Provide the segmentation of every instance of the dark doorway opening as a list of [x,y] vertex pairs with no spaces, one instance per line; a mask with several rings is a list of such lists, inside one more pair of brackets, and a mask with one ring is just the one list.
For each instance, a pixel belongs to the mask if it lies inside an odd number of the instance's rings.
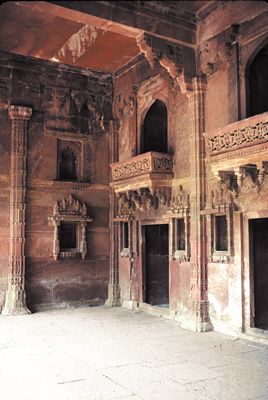
[[255,322],[255,327],[263,329],[268,329],[268,218],[264,219],[250,220],[250,237],[251,259],[253,267],[254,285],[254,294],[255,316],[254,318]]
[[151,151],[167,153],[167,109],[165,104],[161,100],[156,100],[149,109],[144,119],[141,135],[141,153],[145,153]]
[[168,225],[165,224],[161,225],[149,225],[144,227],[145,242],[144,263],[145,296],[145,302],[152,305],[163,306],[168,306],[169,302],[169,271],[168,248]]
[[248,70],[248,92],[249,97],[247,115],[252,116],[268,111],[268,76],[267,72],[268,68],[268,45],[263,48],[259,52],[251,64]]

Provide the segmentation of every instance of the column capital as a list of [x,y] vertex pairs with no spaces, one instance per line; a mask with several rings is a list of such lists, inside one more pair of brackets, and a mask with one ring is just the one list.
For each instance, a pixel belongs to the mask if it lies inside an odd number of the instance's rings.
[[15,105],[10,105],[9,110],[9,118],[13,120],[14,119],[20,119],[29,120],[32,114],[32,109],[31,107],[27,107]]

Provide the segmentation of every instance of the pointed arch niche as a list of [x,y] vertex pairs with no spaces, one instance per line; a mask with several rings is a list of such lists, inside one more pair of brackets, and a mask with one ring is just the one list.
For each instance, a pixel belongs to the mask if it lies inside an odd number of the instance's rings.
[[247,79],[247,117],[249,117],[266,112],[268,111],[268,73],[267,75],[268,67],[268,43],[266,42],[252,59],[248,63],[246,75]]
[[146,113],[141,126],[140,149],[140,154],[151,152],[168,153],[168,115],[167,108],[164,102],[157,99],[150,107]]

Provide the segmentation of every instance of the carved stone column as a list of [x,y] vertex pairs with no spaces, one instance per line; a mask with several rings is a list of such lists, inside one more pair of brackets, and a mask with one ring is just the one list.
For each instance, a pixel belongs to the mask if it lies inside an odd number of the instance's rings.
[[30,313],[26,305],[25,280],[25,225],[26,203],[26,175],[27,171],[26,167],[27,149],[27,123],[31,116],[32,112],[32,108],[11,105],[9,109],[9,117],[12,121],[11,144],[11,166],[10,205],[10,230],[9,253],[9,263],[8,286],[5,299],[5,304],[2,313],[4,315],[18,315]]
[[193,91],[189,96],[189,105],[191,116],[191,123],[192,127],[191,131],[190,140],[191,155],[190,159],[191,181],[191,257],[190,261],[191,271],[190,286],[191,284],[190,301],[190,305],[193,318],[193,326],[191,328],[197,331],[207,331],[213,329],[209,317],[208,292],[207,261],[206,224],[205,217],[200,213],[205,207],[205,167],[204,140],[203,133],[205,129],[204,124],[204,118],[205,114],[204,110],[205,98],[205,82],[200,78],[195,78],[193,82]]
[[[108,307],[113,307],[120,306],[121,302],[119,280],[119,222],[114,222],[114,218],[116,215],[117,205],[118,201],[115,194],[113,189],[110,188],[110,250],[110,271],[108,291],[108,298],[104,304]],[[118,131],[119,125],[117,120],[115,120],[110,122],[109,153],[110,163],[118,161]]]

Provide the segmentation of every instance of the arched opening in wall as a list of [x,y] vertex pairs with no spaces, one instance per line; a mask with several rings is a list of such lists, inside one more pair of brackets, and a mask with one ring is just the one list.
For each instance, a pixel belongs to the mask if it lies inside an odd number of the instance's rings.
[[248,117],[256,115],[268,111],[268,44],[266,44],[257,54],[253,60],[249,65],[247,71],[247,115]]
[[60,152],[59,167],[59,179],[62,180],[77,180],[77,158],[75,153],[72,149],[68,148],[65,149]]
[[144,119],[141,131],[141,149],[140,153],[145,153],[151,151],[166,153],[168,149],[167,136],[167,109],[165,104],[161,100],[156,100],[151,106],[147,112]]

